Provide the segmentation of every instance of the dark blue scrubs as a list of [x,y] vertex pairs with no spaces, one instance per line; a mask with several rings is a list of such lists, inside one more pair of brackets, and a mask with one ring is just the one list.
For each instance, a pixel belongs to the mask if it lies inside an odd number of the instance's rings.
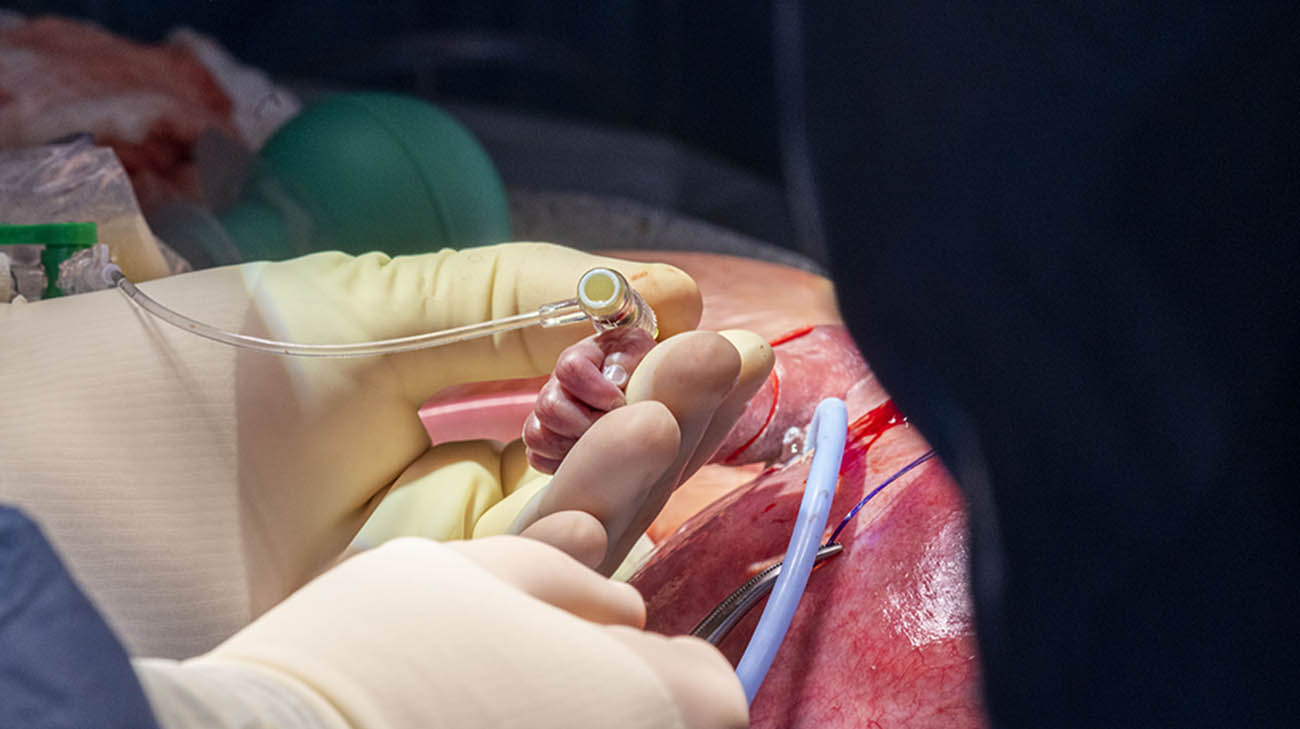
[[157,729],[157,725],[124,650],[98,612],[69,575],[37,526],[17,510],[0,506],[0,727],[6,729]]
[[807,158],[843,314],[870,363],[901,407],[933,442],[967,493],[972,515],[974,597],[987,704],[995,727],[1295,726],[1300,624],[1295,585],[1300,569],[1300,391],[1300,3],[1083,2],[906,0],[894,2],[802,3],[801,106],[807,121]]

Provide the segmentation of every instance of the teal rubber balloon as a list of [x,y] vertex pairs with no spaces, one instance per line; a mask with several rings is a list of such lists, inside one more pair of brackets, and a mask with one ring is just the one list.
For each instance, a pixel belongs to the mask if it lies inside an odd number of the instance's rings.
[[279,260],[319,250],[339,250],[353,254],[377,250],[395,255],[421,253],[448,247],[461,248],[510,240],[510,222],[504,186],[490,158],[470,132],[450,116],[423,100],[386,93],[354,93],[328,96],[310,106],[279,130],[265,145],[238,206],[219,214],[221,224],[245,260]]

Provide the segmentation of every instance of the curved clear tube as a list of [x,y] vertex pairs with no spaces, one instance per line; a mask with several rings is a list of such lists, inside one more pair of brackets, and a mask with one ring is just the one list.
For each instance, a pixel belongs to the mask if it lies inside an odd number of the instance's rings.
[[595,310],[588,306],[580,287],[579,297],[544,305],[535,311],[439,331],[397,338],[350,344],[303,344],[261,338],[232,332],[209,325],[179,313],[154,300],[125,278],[118,266],[111,264],[104,269],[105,280],[146,312],[176,327],[211,340],[250,350],[290,356],[323,358],[362,357],[422,350],[534,326],[553,327],[591,320],[597,331],[620,326],[642,326],[657,335],[653,313],[646,317],[626,316],[627,308],[650,311],[649,307],[618,272],[604,268],[592,269],[582,280],[594,273],[613,281],[618,299],[605,302],[606,308]]
[[748,700],[751,704],[784,638],[805,588],[819,549],[820,537],[826,526],[836,486],[847,433],[847,414],[844,402],[836,398],[827,398],[818,405],[809,428],[804,451],[815,446],[813,459],[793,534],[789,543],[776,584],[736,670]]

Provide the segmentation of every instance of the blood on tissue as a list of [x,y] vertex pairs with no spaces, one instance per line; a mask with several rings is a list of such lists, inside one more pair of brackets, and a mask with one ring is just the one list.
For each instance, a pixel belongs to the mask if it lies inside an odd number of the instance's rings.
[[[845,448],[846,452],[854,451],[863,456],[880,437],[893,428],[908,424],[907,419],[890,399],[856,419],[848,427],[848,435]],[[751,577],[779,561],[782,556],[778,555],[749,564],[746,569],[746,574]],[[784,337],[791,338],[804,335],[813,328],[808,327],[806,331],[798,330]],[[769,525],[780,525],[790,522],[788,518],[774,518]],[[773,501],[760,512],[765,515],[777,506],[777,502]],[[776,470],[777,466],[771,466],[764,473]],[[845,469],[841,466],[841,476]]]
[[814,330],[814,325],[807,325],[781,335],[769,341],[770,347],[776,347],[809,334]]
[[[848,434],[845,450],[865,456],[867,450],[886,432],[898,426],[908,425],[907,419],[890,399],[856,419],[848,427]],[[781,561],[783,554],[778,554],[748,564],[745,569],[746,578],[751,577]],[[785,335],[784,342],[807,333],[812,327]],[[767,526],[786,524],[791,520],[786,518],[774,518]],[[779,505],[774,501],[762,509],[761,514],[767,514]],[[773,465],[763,472],[767,473],[776,470],[780,467]],[[814,569],[820,568],[823,564],[817,564]],[[744,451],[745,445],[737,452]],[[841,476],[845,469],[841,466]]]
[[893,400],[889,399],[883,403],[852,422],[847,429],[847,441],[850,445],[859,449],[864,452],[870,448],[887,431],[897,426],[909,425],[907,417],[898,409]]

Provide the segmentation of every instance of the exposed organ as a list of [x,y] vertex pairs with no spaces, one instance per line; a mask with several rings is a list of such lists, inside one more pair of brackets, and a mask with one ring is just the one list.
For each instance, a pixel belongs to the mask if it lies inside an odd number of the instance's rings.
[[[846,551],[814,572],[785,641],[750,712],[755,729],[817,727],[823,729],[896,726],[960,728],[984,726],[979,699],[979,676],[966,571],[967,553],[964,510],[957,488],[938,461],[930,461],[899,479],[867,504],[839,537]],[[807,459],[767,472],[697,514],[661,546],[631,581],[647,599],[648,629],[670,634],[685,634],[731,590],[782,556],[798,509],[808,465]],[[918,434],[903,425],[877,436],[860,428],[848,446],[827,534],[865,493],[928,449]],[[738,661],[762,607],[755,609],[721,645],[732,662]],[[860,390],[850,417],[864,415],[868,399],[879,403],[885,396],[877,385]]]

